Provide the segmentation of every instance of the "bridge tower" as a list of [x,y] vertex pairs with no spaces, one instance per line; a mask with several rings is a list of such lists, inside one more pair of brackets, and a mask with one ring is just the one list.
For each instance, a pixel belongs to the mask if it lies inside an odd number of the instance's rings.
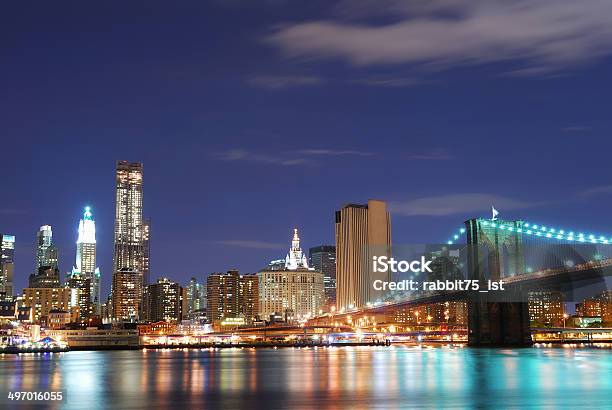
[[[468,271],[469,279],[480,280],[480,290],[487,290],[487,280],[497,280],[525,272],[525,263],[521,231],[524,221],[487,220],[478,218],[465,221],[468,247]],[[470,293],[468,304],[468,344],[472,346],[516,345],[532,345],[527,301],[514,300],[510,301],[502,301],[497,296],[490,293]],[[500,224],[505,229],[497,229]]]

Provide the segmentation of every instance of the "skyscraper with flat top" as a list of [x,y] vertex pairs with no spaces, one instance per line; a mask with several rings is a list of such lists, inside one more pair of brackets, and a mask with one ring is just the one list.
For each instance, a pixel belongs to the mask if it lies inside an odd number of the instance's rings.
[[14,257],[14,250],[15,236],[0,233],[0,300],[3,298],[11,298],[13,294]]
[[308,249],[309,253],[311,264],[316,270],[323,273],[324,277],[325,299],[325,304],[328,309],[336,304],[336,246],[322,245]]
[[391,255],[391,225],[390,216],[384,201],[376,200],[369,200],[367,204],[348,204],[336,213],[335,229],[336,245],[336,272],[337,286],[336,293],[338,309],[357,308],[367,304],[382,301],[385,295],[383,291],[374,289],[373,284],[375,280],[390,281],[390,273],[374,272],[372,268],[372,256]]
[[151,218],[144,218],[143,221],[143,267],[142,271],[144,284],[146,285],[150,284],[150,238]]
[[37,233],[36,242],[37,242],[36,265],[36,272],[40,267],[47,266],[54,268],[58,268],[58,254],[57,249],[53,243],[52,236],[52,227],[48,225],[42,225]]
[[118,321],[137,320],[140,314],[142,297],[144,262],[145,257],[144,252],[143,201],[142,188],[143,168],[141,163],[131,163],[127,161],[118,161],[116,171],[116,204],[114,238],[114,266],[112,286],[112,299],[113,319]]
[[143,208],[142,182],[143,178],[143,168],[141,163],[130,163],[126,161],[118,161],[116,172],[116,204],[114,238],[114,272],[123,269],[131,269],[143,273],[144,255],[144,233],[142,212]]

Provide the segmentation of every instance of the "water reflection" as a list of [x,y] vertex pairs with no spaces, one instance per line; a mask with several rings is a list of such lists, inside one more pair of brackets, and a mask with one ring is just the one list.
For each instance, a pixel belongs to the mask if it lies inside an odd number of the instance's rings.
[[589,406],[603,408],[610,405],[609,395],[612,391],[612,351],[603,349],[534,348],[530,349],[474,349],[450,346],[434,347],[393,346],[332,348],[158,350],[103,352],[74,352],[51,355],[4,355],[0,360],[0,390],[5,399],[7,391],[64,391],[67,398],[61,405],[65,409],[100,408],[161,408],[182,406],[216,408],[273,408],[418,407],[541,407],[548,408]]

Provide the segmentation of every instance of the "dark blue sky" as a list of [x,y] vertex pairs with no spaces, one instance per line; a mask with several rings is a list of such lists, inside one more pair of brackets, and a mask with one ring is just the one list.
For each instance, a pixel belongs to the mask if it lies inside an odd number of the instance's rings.
[[407,4],[386,0],[378,8],[369,1],[230,1],[204,2],[44,2],[3,5],[0,20],[0,148],[2,167],[0,232],[16,234],[16,288],[22,288],[34,266],[34,236],[40,224],[52,224],[63,273],[73,264],[78,219],[83,205],[93,206],[98,230],[98,257],[105,291],[110,288],[114,202],[114,165],[120,159],[144,162],[144,213],[152,218],[152,277],[165,275],[185,283],[190,276],[236,268],[250,273],[285,255],[293,226],[300,229],[304,248],[333,241],[333,214],[343,203],[379,198],[392,202],[393,239],[397,243],[443,242],[467,218],[487,215],[492,202],[506,219],[516,218],[612,236],[611,127],[612,7],[600,2],[578,7],[568,0],[537,2],[516,10],[494,0],[485,9],[466,1]]

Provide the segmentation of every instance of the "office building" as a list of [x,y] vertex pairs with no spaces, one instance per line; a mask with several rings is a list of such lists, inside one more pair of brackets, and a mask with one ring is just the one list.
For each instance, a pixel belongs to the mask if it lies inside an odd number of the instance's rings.
[[336,250],[335,246],[324,245],[315,247],[309,249],[309,255],[312,267],[323,274],[325,293],[325,307],[328,309],[336,304]]
[[297,229],[294,230],[291,246],[287,255],[284,268],[265,269],[257,273],[259,290],[259,314],[264,319],[269,319],[279,314],[300,320],[316,315],[323,308],[324,300],[324,287],[323,274],[308,266],[307,259],[300,246],[300,240]]
[[182,318],[183,288],[177,283],[173,282],[166,278],[160,278],[157,282],[146,286],[143,298],[143,320],[150,322],[155,322],[162,321],[174,323],[179,323]]
[[70,310],[71,290],[67,287],[57,287],[53,288],[25,288],[23,294],[23,305],[32,308],[33,321],[39,322],[49,316],[50,311],[57,310],[69,312]]
[[14,260],[15,236],[6,234],[0,234],[0,298],[5,299],[11,299],[13,295]]
[[29,283],[28,287],[33,288],[57,288],[61,287],[60,280],[60,274],[59,269],[51,266],[40,266],[37,272],[30,275],[29,278]]
[[127,161],[118,161],[116,169],[116,196],[115,211],[113,275],[112,286],[112,316],[114,321],[133,321],[138,320],[142,306],[143,275],[144,269],[144,232],[142,210],[143,212],[143,193],[142,189],[143,173],[142,163],[131,163]]
[[259,295],[258,276],[255,274],[245,274],[240,277],[239,286],[239,304],[240,314],[244,317],[247,324],[251,324],[257,318],[259,311]]
[[528,297],[529,318],[532,326],[563,326],[564,318],[565,311],[563,295],[561,292],[545,291],[539,291],[535,292],[529,292]]
[[192,276],[185,290],[186,296],[186,300],[184,312],[184,317],[187,319],[194,320],[206,315],[206,289],[204,285],[198,282],[196,278]]
[[76,260],[70,276],[81,282],[88,280],[91,289],[86,293],[90,296],[90,307],[94,313],[99,314],[100,310],[101,297],[100,292],[100,271],[96,264],[96,228],[91,207],[87,206],[84,210],[83,217],[79,222],[78,231],[78,236],[76,244]]
[[52,227],[48,225],[42,225],[37,233],[36,240],[37,247],[36,256],[36,264],[35,269],[37,270],[43,266],[49,266],[54,268],[58,268],[58,253],[57,249],[53,243],[53,238]]
[[114,273],[126,269],[136,271],[143,275],[144,255],[144,233],[142,212],[143,208],[143,196],[142,192],[143,168],[141,163],[130,163],[126,161],[118,161],[116,172],[116,199],[114,241]]
[[223,320],[227,318],[236,318],[240,313],[239,299],[240,289],[240,276],[237,270],[232,270],[225,273],[217,273],[208,275],[207,280],[207,314],[208,320],[212,323]]
[[371,261],[373,256],[391,255],[391,225],[390,216],[385,202],[378,200],[370,200],[366,205],[354,204],[347,205],[335,213],[335,221],[336,253],[336,270],[337,286],[336,293],[338,309],[357,308],[367,304],[383,301],[386,295],[383,290],[375,290],[373,284],[375,280],[390,281],[390,272],[373,272]]
[[69,276],[65,285],[71,289],[71,300],[70,304],[72,312],[76,312],[75,315],[79,321],[84,322],[100,312],[99,308],[94,307],[93,299],[91,293],[94,288],[91,284],[91,277],[87,277],[83,274],[77,273],[73,271]]
[[151,222],[150,218],[144,218],[143,221],[143,266],[142,270],[143,274],[143,280],[145,285],[150,284],[150,242],[151,226]]
[[139,320],[142,306],[143,286],[142,273],[133,269],[125,268],[114,272],[112,283],[112,319],[116,322],[135,322]]

